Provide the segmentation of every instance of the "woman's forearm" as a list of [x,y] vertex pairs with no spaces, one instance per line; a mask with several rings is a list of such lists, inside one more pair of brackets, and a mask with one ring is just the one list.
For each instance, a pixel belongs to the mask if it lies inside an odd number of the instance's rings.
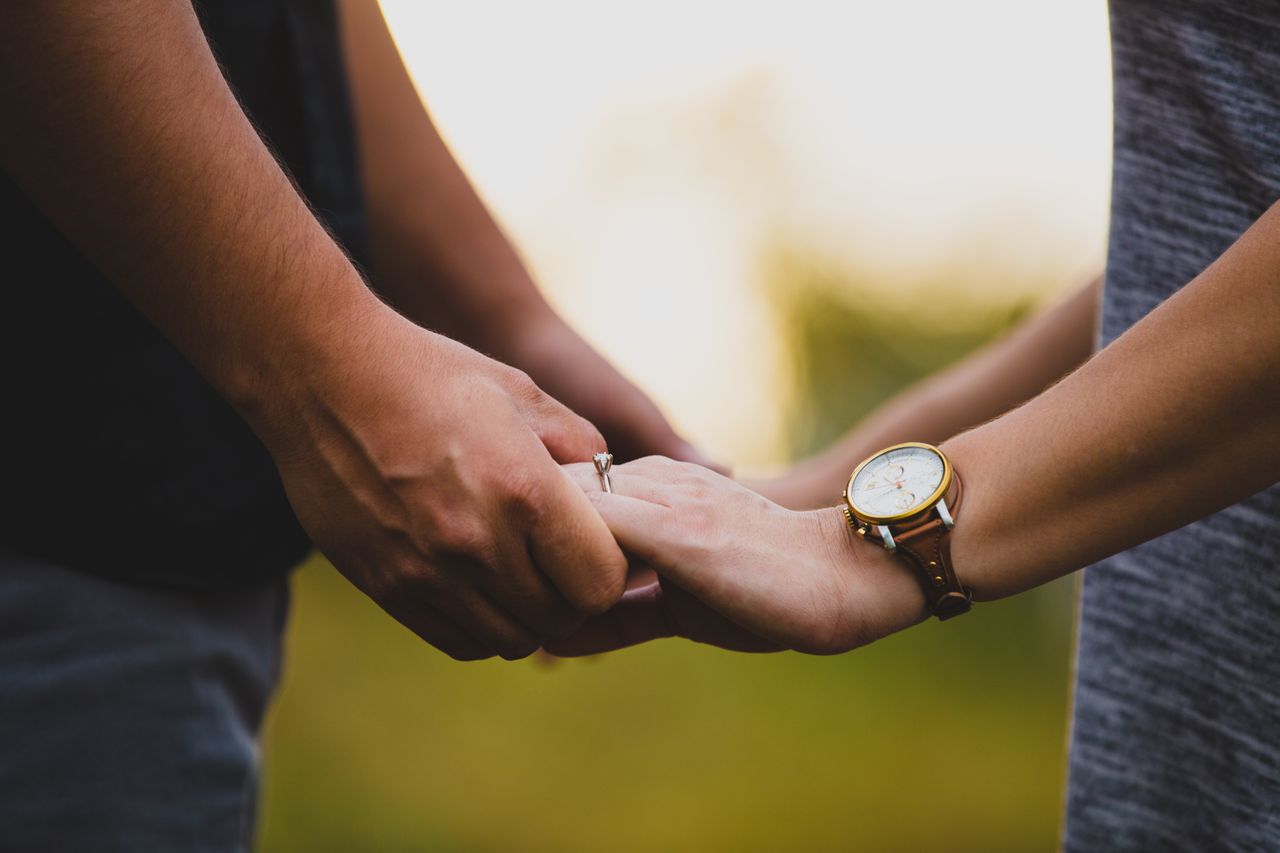
[[966,483],[965,504],[953,536],[953,556],[960,576],[981,597],[996,597],[1029,588],[1208,515],[1280,480],[1280,225],[1280,209],[1273,208],[1212,266],[1069,377],[1015,411],[943,444]]
[[515,325],[526,326],[554,316],[515,250],[445,144],[422,103],[375,0],[341,0],[340,7],[344,50],[352,92],[370,229],[374,287],[398,309],[413,321],[506,360],[511,354],[505,351]]
[[999,415],[1029,399],[1083,363],[1094,349],[1101,278],[1085,285],[996,342],[900,393],[865,419],[831,447],[797,465],[786,477],[772,483],[753,484],[773,499],[792,508],[812,508],[833,503],[853,467],[868,455],[893,443],[910,440],[925,441],[936,444]]

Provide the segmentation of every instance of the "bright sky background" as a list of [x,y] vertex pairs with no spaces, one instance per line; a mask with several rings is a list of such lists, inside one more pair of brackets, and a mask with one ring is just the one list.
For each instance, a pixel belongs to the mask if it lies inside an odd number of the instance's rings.
[[922,0],[914,3],[820,0],[762,3],[692,0],[622,4],[583,0],[475,0],[451,4],[382,0],[385,12],[421,92],[455,152],[529,261],[550,297],[603,351],[652,394],[689,436],[736,463],[775,462],[779,449],[777,344],[759,292],[757,267],[763,241],[784,235],[823,255],[898,276],[945,261],[976,240],[1009,269],[1070,284],[1101,264],[1109,170],[1110,96],[1106,9],[1104,0]]

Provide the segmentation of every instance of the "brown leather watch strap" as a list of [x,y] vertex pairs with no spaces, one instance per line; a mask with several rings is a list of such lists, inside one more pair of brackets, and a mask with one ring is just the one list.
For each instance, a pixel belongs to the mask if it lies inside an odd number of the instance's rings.
[[[970,610],[972,593],[960,583],[952,564],[950,548],[950,531],[935,512],[926,523],[902,529],[890,529],[899,553],[914,565],[931,612],[942,621]],[[947,505],[954,518],[958,511],[962,488],[958,475],[953,475],[953,486],[947,498]]]

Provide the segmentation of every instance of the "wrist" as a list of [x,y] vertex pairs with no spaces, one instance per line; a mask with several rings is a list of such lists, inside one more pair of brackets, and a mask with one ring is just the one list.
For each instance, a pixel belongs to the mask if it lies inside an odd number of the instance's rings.
[[[951,551],[953,568],[961,583],[971,591],[975,601],[996,600],[1024,590],[1030,585],[1013,584],[1009,561],[1001,545],[1013,539],[1009,531],[1000,529],[999,509],[991,500],[998,490],[993,488],[993,478],[1001,469],[999,458],[988,452],[979,429],[960,435],[941,446],[963,477],[966,500],[951,535]],[[1017,523],[1023,525],[1030,523],[1030,514],[1023,508],[1017,515]]]
[[917,580],[909,568],[879,545],[859,539],[849,526],[842,508],[833,507],[808,513],[817,527],[819,540],[825,544],[826,557],[836,574],[846,580],[845,587],[851,592],[846,597],[840,617],[842,623],[852,627],[857,636],[856,645],[862,645],[925,620],[929,615],[925,597]]
[[403,348],[407,338],[433,338],[395,312],[361,284],[359,291],[330,301],[278,328],[256,357],[240,359],[231,365],[219,388],[273,452],[295,440],[300,427],[312,419],[311,414],[319,408],[337,410],[355,392],[373,390],[371,379],[386,370],[388,349]]

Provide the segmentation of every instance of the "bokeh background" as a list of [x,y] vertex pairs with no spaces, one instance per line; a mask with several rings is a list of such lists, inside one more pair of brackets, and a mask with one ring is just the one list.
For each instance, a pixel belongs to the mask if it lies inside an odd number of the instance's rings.
[[[661,404],[681,430],[744,473],[761,473],[824,446],[893,392],[989,340],[1096,272],[1103,259],[1109,163],[1109,64],[1104,0],[928,0],[907,4],[821,0],[749,5],[721,0],[612,4],[584,1],[431,3],[383,0],[388,20],[436,122],[562,312]],[[1074,582],[1068,579],[946,625],[929,624],[842,657],[740,656],[673,640],[586,661],[458,664],[422,645],[315,558],[297,574],[285,685],[269,722],[261,847],[266,851],[1045,850],[1055,847],[1064,769]]]

